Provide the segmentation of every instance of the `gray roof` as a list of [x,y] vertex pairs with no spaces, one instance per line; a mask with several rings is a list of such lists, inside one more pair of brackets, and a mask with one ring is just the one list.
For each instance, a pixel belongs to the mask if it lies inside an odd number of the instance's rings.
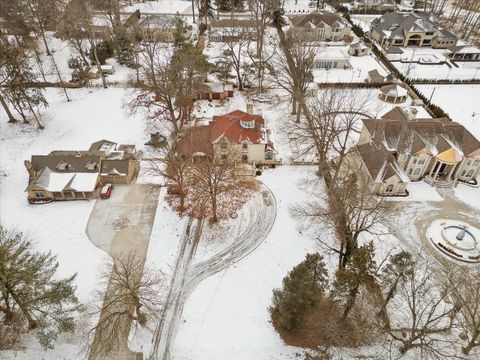
[[440,28],[436,19],[428,14],[420,13],[409,13],[389,12],[373,20],[371,24],[371,29],[387,38],[398,39],[404,39],[406,34],[409,32],[416,32],[420,33],[429,32],[437,32],[438,37],[456,38],[452,33],[445,29]]
[[104,152],[94,151],[54,151],[47,155],[34,155],[31,157],[31,161],[33,168],[37,173],[43,169],[48,168],[54,171],[69,173],[67,172],[98,172],[101,158],[105,156]]
[[362,121],[372,137],[372,139],[377,145],[381,144],[390,151],[394,151],[400,154],[414,154],[420,150],[425,149],[434,156],[450,148],[453,148],[465,156],[467,156],[480,149],[480,141],[475,138],[468,130],[461,125],[455,122],[449,121],[445,118],[433,119],[415,119],[413,122],[408,120],[399,107],[396,107],[380,119],[366,119]]
[[315,28],[322,28],[326,25],[330,27],[349,27],[349,23],[344,19],[338,15],[333,13],[322,13],[318,11],[314,11],[314,12],[304,15],[295,16],[291,17],[292,27]]

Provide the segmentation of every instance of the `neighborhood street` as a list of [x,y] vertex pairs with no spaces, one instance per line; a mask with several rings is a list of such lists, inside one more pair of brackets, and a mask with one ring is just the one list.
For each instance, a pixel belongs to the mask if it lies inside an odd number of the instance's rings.
[[185,234],[182,240],[166,304],[159,324],[155,332],[153,349],[150,360],[164,360],[171,359],[171,352],[170,347],[174,339],[183,310],[184,306],[190,295],[203,280],[239,261],[257,248],[267,236],[275,221],[277,209],[275,197],[266,186],[262,184],[259,191],[244,206],[249,207],[250,218],[244,232],[229,246],[206,261],[196,264],[192,266],[192,259],[199,241],[201,241],[201,231],[203,224],[203,220],[190,221],[185,230]]

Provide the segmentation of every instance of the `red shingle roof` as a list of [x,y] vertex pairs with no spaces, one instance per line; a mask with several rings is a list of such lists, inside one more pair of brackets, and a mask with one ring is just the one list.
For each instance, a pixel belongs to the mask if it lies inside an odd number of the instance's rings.
[[[224,138],[231,143],[240,144],[245,141],[252,144],[257,144],[266,143],[266,139],[264,137],[264,120],[262,116],[258,115],[252,115],[239,110],[237,110],[228,114],[220,116],[214,116],[211,125],[212,129],[211,138],[212,143],[215,143]],[[242,127],[241,122],[249,123],[254,122],[252,128]]]

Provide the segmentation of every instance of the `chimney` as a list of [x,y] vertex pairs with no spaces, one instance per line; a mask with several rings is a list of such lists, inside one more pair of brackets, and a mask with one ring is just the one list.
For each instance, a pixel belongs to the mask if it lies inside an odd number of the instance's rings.
[[26,160],[25,159],[24,164],[29,174],[29,178],[32,179],[36,176],[34,175],[36,175],[31,162],[32,161]]
[[151,142],[153,146],[154,144],[154,146],[158,144],[159,136],[159,132],[155,132],[157,133],[151,133]]
[[247,113],[251,115],[253,115],[253,102],[249,100],[248,99],[247,106]]
[[406,111],[406,113],[407,119],[411,121],[415,120],[417,116],[418,112],[418,110],[414,108],[412,108]]

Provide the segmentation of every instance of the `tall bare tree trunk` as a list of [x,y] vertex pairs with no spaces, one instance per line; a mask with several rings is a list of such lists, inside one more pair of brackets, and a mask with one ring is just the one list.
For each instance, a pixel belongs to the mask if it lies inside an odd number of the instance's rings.
[[9,119],[8,123],[14,123],[18,121],[13,115],[10,110],[6,102],[1,94],[0,95],[0,102],[2,105],[5,111],[6,112]]
[[102,79],[103,87],[104,89],[108,88],[106,80],[105,75],[102,70],[101,65],[101,64],[98,57],[96,43],[94,40],[90,40],[91,45],[93,50],[95,61],[97,69],[99,72]]

